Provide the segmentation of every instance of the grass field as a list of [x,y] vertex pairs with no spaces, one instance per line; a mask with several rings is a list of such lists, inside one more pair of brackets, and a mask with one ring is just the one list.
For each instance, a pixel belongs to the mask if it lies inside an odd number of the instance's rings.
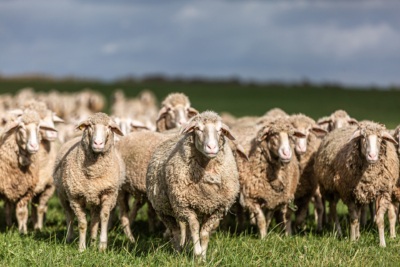
[[[340,239],[334,236],[330,226],[320,235],[316,234],[312,213],[307,220],[307,229],[290,237],[286,237],[280,233],[280,227],[272,223],[269,235],[263,240],[259,240],[256,228],[248,225],[245,232],[239,233],[235,232],[235,221],[231,218],[228,231],[219,230],[210,240],[207,262],[199,262],[194,259],[191,251],[176,255],[170,243],[162,239],[162,228],[151,235],[148,231],[146,212],[142,210],[132,232],[137,240],[136,244],[129,244],[117,222],[109,233],[108,248],[106,252],[100,252],[93,246],[84,252],[79,254],[77,241],[70,244],[65,244],[66,228],[64,214],[57,198],[53,197],[50,201],[45,230],[41,232],[34,231],[30,228],[27,236],[21,236],[15,227],[8,229],[5,225],[4,213],[0,205],[0,266],[183,266],[320,266],[398,266],[400,262],[400,238],[389,239],[388,228],[386,224],[386,248],[379,248],[378,232],[373,224],[361,229],[361,238],[355,242],[349,241],[349,226],[347,210],[343,204],[339,206],[339,214],[345,237]],[[250,115],[261,115],[274,106],[280,107],[289,113],[302,112],[316,119],[329,114],[340,108],[345,109],[352,116],[359,120],[370,119],[387,124],[388,128],[395,128],[400,121],[397,117],[400,110],[400,91],[391,90],[385,91],[371,90],[367,91],[342,89],[333,87],[293,86],[270,85],[268,86],[242,85],[235,83],[192,83],[152,81],[137,83],[131,82],[112,84],[89,82],[57,82],[0,80],[0,93],[15,93],[18,89],[28,86],[34,87],[38,91],[47,91],[51,89],[74,91],[87,87],[100,91],[109,97],[115,88],[123,88],[129,96],[134,96],[143,88],[152,89],[160,100],[170,92],[184,92],[191,98],[192,106],[200,110],[211,109],[217,111],[228,111],[237,116]]]

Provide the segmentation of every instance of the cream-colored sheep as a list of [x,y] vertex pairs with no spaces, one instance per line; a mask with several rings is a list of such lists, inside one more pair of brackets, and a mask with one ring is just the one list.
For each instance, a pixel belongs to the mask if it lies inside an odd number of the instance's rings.
[[[115,123],[105,113],[97,113],[89,119],[80,123],[76,128],[84,131],[82,138],[76,138],[66,143],[62,146],[55,162],[54,176],[54,181],[59,199],[65,211],[68,229],[67,242],[71,242],[74,238],[73,223],[74,213],[77,217],[79,226],[79,244],[80,250],[86,249],[86,234],[87,224],[85,207],[91,207],[91,238],[95,239],[97,235],[99,223],[101,220],[101,230],[99,248],[104,250],[107,246],[107,229],[110,212],[116,204],[118,193],[125,179],[125,166],[123,161],[116,150],[114,144],[114,133],[122,135],[121,131]],[[128,237],[133,241],[132,237]]]

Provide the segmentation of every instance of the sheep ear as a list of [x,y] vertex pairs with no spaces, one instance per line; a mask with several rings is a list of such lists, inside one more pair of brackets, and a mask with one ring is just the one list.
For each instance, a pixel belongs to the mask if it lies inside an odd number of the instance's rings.
[[39,128],[42,130],[49,131],[58,132],[58,130],[42,121],[40,121]]
[[235,138],[227,125],[222,123],[222,125],[221,130],[223,134],[231,140],[236,140],[236,138]]
[[16,110],[10,110],[6,112],[13,115],[14,115],[18,117],[23,115],[23,110],[19,109],[14,109]]
[[136,120],[132,120],[130,124],[131,126],[132,127],[136,129],[143,129],[150,130],[149,128],[142,123]]
[[10,123],[7,127],[4,132],[4,134],[9,134],[16,130],[19,125],[19,122],[18,121],[14,121]]
[[386,141],[393,143],[393,144],[398,145],[398,143],[389,133],[385,132],[384,131],[382,138]]
[[192,132],[193,132],[193,131],[196,126],[196,122],[193,121],[189,121],[189,122],[182,126],[179,132],[179,134],[186,134]]
[[246,152],[243,147],[239,144],[236,146],[236,148],[240,156],[247,160],[249,163],[249,159],[246,153]]
[[294,136],[298,138],[306,138],[306,135],[299,131],[300,130],[294,129]]
[[55,115],[55,114],[54,112],[52,118],[53,122],[65,123],[65,121],[60,118],[59,117]]
[[198,114],[199,112],[195,109],[191,107],[189,107],[187,108],[188,112],[188,117],[190,118]]
[[354,139],[359,138],[363,135],[361,135],[361,130],[358,130],[355,132],[354,133],[348,141],[349,142],[353,140]]
[[327,123],[330,123],[332,120],[331,116],[327,117],[326,117],[319,119],[321,120],[318,120],[317,124],[320,125]]
[[156,121],[157,122],[164,117],[165,117],[165,116],[167,113],[169,109],[168,107],[162,107],[161,110],[160,110],[157,118]]
[[312,126],[311,131],[315,132],[316,133],[320,133],[327,134],[328,132],[324,129],[323,129],[317,124],[316,124]]
[[269,132],[269,127],[265,127],[262,131],[259,132],[259,136],[258,141],[260,141],[260,142],[264,140],[268,136]]
[[354,125],[359,125],[358,121],[356,119],[352,118],[351,118],[348,120],[349,124]]
[[116,123],[112,121],[109,125],[109,127],[111,130],[112,131],[117,134],[121,136],[125,136],[124,135],[117,124]]
[[82,131],[87,128],[90,124],[89,124],[88,120],[86,120],[81,122],[75,127],[75,131],[81,130]]

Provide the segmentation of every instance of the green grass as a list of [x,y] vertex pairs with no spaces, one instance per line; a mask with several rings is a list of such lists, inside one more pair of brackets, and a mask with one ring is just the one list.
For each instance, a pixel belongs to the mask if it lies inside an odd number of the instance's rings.
[[[163,228],[151,234],[148,230],[146,212],[142,209],[132,231],[137,241],[135,244],[128,243],[117,221],[109,232],[108,249],[104,252],[99,252],[96,247],[91,246],[83,253],[78,252],[78,240],[70,244],[65,243],[66,229],[64,213],[55,195],[50,201],[45,229],[41,233],[30,228],[27,236],[20,235],[15,227],[8,229],[5,224],[4,213],[0,205],[0,266],[192,266],[352,266],[398,266],[400,261],[400,238],[389,239],[388,226],[386,224],[386,248],[380,248],[377,230],[373,223],[361,229],[361,238],[355,242],[349,241],[349,221],[346,206],[339,204],[339,215],[344,234],[343,238],[336,238],[330,225],[319,235],[315,233],[315,224],[311,213],[307,219],[307,229],[290,237],[286,237],[280,233],[280,227],[272,223],[267,237],[263,240],[259,240],[256,227],[247,224],[246,231],[239,233],[235,231],[236,227],[235,221],[232,217],[228,222],[229,230],[220,229],[212,237],[209,244],[207,262],[198,262],[189,250],[177,256],[169,242],[162,239]],[[274,106],[280,107],[289,113],[302,112],[316,119],[329,114],[338,108],[345,109],[352,116],[359,120],[370,119],[387,124],[388,128],[395,128],[400,122],[400,106],[397,102],[400,98],[400,91],[391,90],[385,91],[370,90],[366,91],[345,89],[332,86],[322,86],[243,85],[236,83],[190,83],[154,81],[115,83],[23,81],[0,80],[0,93],[15,92],[22,87],[31,86],[38,91],[47,91],[54,88],[63,91],[77,91],[87,87],[100,91],[109,97],[116,88],[123,88],[129,96],[134,96],[144,88],[152,89],[160,100],[170,92],[184,92],[189,96],[193,106],[200,110],[228,111],[237,116],[252,115],[261,115]]]

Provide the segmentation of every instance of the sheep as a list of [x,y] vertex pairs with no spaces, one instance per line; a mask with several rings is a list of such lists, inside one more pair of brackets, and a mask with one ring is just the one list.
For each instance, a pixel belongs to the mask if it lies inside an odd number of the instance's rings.
[[[87,224],[85,206],[91,206],[91,235],[92,241],[96,240],[99,223],[101,220],[101,230],[99,246],[100,251],[106,249],[107,245],[107,229],[110,212],[116,204],[118,192],[124,182],[125,176],[125,165],[115,148],[114,143],[114,134],[123,135],[118,126],[105,113],[97,113],[88,119],[79,123],[76,129],[83,131],[83,135],[67,142],[61,148],[57,156],[55,164],[53,177],[59,199],[66,215],[66,222],[68,227],[67,242],[71,242],[74,238],[73,224],[74,214],[77,216],[79,227],[79,247],[81,252],[86,249],[86,234]],[[133,242],[135,240],[131,237],[127,237]]]
[[377,209],[375,221],[379,232],[380,246],[386,246],[384,235],[384,215],[389,206],[393,187],[397,181],[399,176],[399,161],[396,152],[395,146],[397,143],[385,130],[385,126],[371,122],[364,122],[356,126],[348,126],[337,129],[329,133],[324,139],[315,157],[315,173],[320,184],[320,189],[322,194],[330,203],[330,213],[335,223],[335,227],[338,235],[342,235],[336,211],[336,204],[340,198],[348,207],[350,218],[350,226],[351,240],[354,240],[360,236],[359,229],[359,219],[362,206],[376,200],[377,205]]
[[342,127],[353,124],[357,124],[358,123],[355,119],[350,117],[345,110],[337,110],[328,117],[324,117],[318,120],[318,124],[322,127],[329,132]]
[[[295,193],[295,200],[294,204],[299,208],[296,212],[295,228],[301,226],[305,219],[309,203],[312,197],[315,196],[318,186],[318,182],[314,172],[314,157],[322,140],[317,137],[318,134],[326,134],[327,132],[318,126],[314,120],[302,114],[298,114],[290,116],[290,121],[294,128],[306,135],[306,138],[295,138],[295,152],[299,163],[300,177],[296,192]],[[323,205],[321,198],[315,197],[314,202],[314,206],[320,214],[323,210]],[[290,223],[292,213],[290,209],[287,210],[287,219]]]
[[[393,189],[392,198],[392,200],[388,209],[388,214],[390,226],[390,233],[392,238],[396,237],[395,230],[396,216],[397,218],[398,212],[398,205],[400,201],[400,178],[396,183]],[[400,125],[398,126],[397,126],[393,133],[394,134],[391,134],[398,143],[400,142]],[[400,162],[400,145],[397,150],[398,157]],[[388,130],[389,134],[391,133]]]
[[[250,162],[247,162],[236,154],[236,162],[239,170],[240,192],[240,204],[244,209],[248,209],[251,214],[255,214],[257,223],[260,233],[261,240],[265,237],[274,211],[280,210],[283,218],[283,226],[287,225],[286,216],[287,204],[293,201],[299,178],[299,170],[297,158],[292,156],[292,150],[289,139],[293,137],[305,138],[305,135],[293,127],[288,118],[278,118],[272,122],[261,127],[256,126],[243,128],[234,132],[238,140],[249,154]],[[286,227],[286,234],[290,235],[290,227]]]
[[[39,165],[39,181],[35,189],[35,195],[32,200],[31,205],[31,215],[34,229],[43,229],[43,221],[47,211],[47,203],[48,201],[54,193],[55,189],[52,173],[55,159],[60,146],[59,141],[56,141],[57,137],[57,132],[40,130],[42,139],[40,143],[39,152],[38,152],[40,164]],[[38,112],[40,119],[48,125],[54,128],[54,122],[65,122],[55,115],[51,110],[47,109],[47,105],[43,102],[33,101],[26,102],[25,107]]]
[[18,227],[20,232],[26,234],[27,232],[28,210],[28,201],[31,201],[35,191],[35,188],[39,180],[39,167],[40,163],[37,153],[39,149],[40,137],[39,130],[53,131],[56,132],[57,130],[41,121],[37,112],[27,109],[19,118],[14,121],[10,121],[7,125],[1,137],[0,150],[0,171],[2,175],[2,180],[0,183],[0,198],[5,201],[4,207],[7,226],[11,226],[12,222],[12,207],[16,204],[16,215],[18,222]]
[[288,118],[289,116],[286,112],[279,108],[275,108],[271,109],[263,115],[266,117],[281,118],[281,117],[284,118]]
[[160,132],[174,128],[178,128],[188,121],[188,119],[196,115],[198,111],[191,107],[191,103],[186,95],[182,93],[170,93],[165,99],[162,103],[162,106],[159,112],[158,116],[156,120],[157,131]]
[[[138,211],[147,201],[148,203],[149,227],[151,232],[154,231],[155,213],[151,205],[147,200],[146,181],[146,175],[147,169],[152,153],[159,144],[172,137],[173,136],[162,133],[154,132],[133,132],[128,134],[117,143],[116,147],[119,152],[121,157],[125,163],[126,167],[126,179],[119,193],[118,200],[118,204],[120,211],[121,223],[127,236],[132,236],[129,226],[133,226]],[[129,211],[129,207],[128,203],[130,195],[133,195],[135,199],[129,219],[128,220]]]
[[236,119],[233,115],[228,112],[221,112],[220,115],[222,119],[222,122],[228,126],[229,127],[233,127],[231,126],[235,124]]
[[[239,189],[238,173],[234,157],[225,136],[231,140],[235,139],[228,126],[222,123],[220,117],[215,112],[207,111],[193,117],[179,132],[185,136],[178,135],[164,142],[156,148],[152,156],[147,170],[146,181],[147,195],[158,216],[171,231],[173,235],[172,242],[176,250],[180,252],[179,239],[179,229],[177,221],[184,222],[189,226],[194,247],[194,255],[205,259],[209,238],[209,234],[215,224],[230,207],[238,195]],[[197,217],[202,218],[201,230]]]

